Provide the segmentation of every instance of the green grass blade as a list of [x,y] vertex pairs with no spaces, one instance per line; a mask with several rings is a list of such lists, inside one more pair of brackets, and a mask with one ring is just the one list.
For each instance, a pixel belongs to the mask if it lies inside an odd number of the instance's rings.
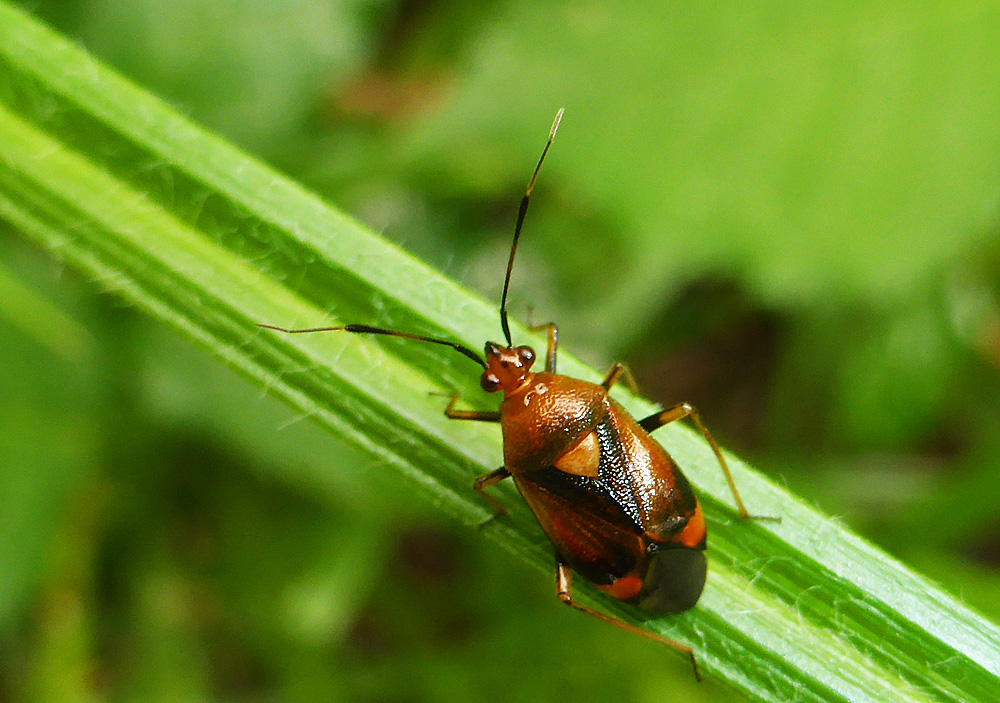
[[[456,389],[477,400],[477,367],[462,357],[422,345],[341,335],[284,336],[254,328],[256,321],[291,326],[358,320],[448,336],[475,348],[499,332],[495,303],[486,303],[245,154],[194,125],[9,4],[0,1],[0,217],[95,280],[199,342],[321,424],[410,478],[445,509],[471,525],[483,521],[488,511],[470,490],[472,478],[498,465],[502,449],[496,427],[446,421],[438,393]],[[754,513],[781,515],[780,525],[735,520],[728,489],[707,447],[693,432],[677,426],[657,432],[700,491],[710,525],[710,580],[702,601],[692,613],[645,622],[647,628],[694,645],[706,675],[726,681],[759,701],[994,701],[1000,688],[1000,631],[933,585],[735,460],[734,475]],[[501,492],[511,518],[493,523],[483,534],[551,574],[551,552],[527,511],[508,486]],[[640,612],[602,598],[581,582],[579,598],[636,623]],[[599,375],[563,354],[560,371],[593,380]],[[650,404],[632,398],[627,404],[637,415],[652,411]],[[524,328],[514,327],[516,339],[526,339]]]

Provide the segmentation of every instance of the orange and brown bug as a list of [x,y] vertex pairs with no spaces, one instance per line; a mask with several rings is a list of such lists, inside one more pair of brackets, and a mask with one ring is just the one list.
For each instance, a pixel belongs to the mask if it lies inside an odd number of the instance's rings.
[[514,258],[533,186],[563,115],[559,110],[519,208],[500,307],[501,326],[507,345],[487,342],[482,356],[465,346],[448,340],[357,324],[306,329],[288,329],[265,325],[259,326],[287,333],[334,331],[395,336],[447,346],[482,365],[481,386],[487,393],[503,392],[499,411],[456,410],[457,395],[444,411],[449,418],[500,423],[503,435],[504,465],[476,480],[473,487],[502,513],[503,507],[484,490],[510,477],[556,550],[557,595],[562,602],[610,624],[668,645],[690,657],[698,677],[697,665],[692,648],[573,602],[570,576],[575,571],[611,596],[657,614],[682,612],[696,605],[706,580],[706,525],[699,502],[675,461],[648,433],[668,423],[690,416],[712,449],[732,490],[740,517],[749,518],[720,449],[691,405],[683,403],[636,421],[607,393],[622,376],[631,379],[626,366],[615,364],[600,385],[556,374],[558,331],[555,324],[544,325],[548,338],[544,372],[531,372],[537,355],[531,347],[512,345],[506,306]]

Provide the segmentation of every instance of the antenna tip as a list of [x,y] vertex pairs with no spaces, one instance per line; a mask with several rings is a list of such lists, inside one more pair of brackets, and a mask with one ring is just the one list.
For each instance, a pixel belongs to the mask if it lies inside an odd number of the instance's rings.
[[564,113],[564,108],[560,108],[557,113],[553,122],[550,132],[550,140],[554,139]]

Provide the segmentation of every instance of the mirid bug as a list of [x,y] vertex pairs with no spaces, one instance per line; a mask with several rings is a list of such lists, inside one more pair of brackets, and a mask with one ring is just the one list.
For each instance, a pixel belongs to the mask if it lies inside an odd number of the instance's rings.
[[499,411],[456,410],[457,394],[444,411],[452,419],[500,423],[503,437],[504,466],[476,479],[473,487],[502,514],[503,508],[485,489],[510,477],[556,550],[556,594],[563,603],[605,622],[669,646],[689,656],[700,681],[693,649],[574,602],[570,580],[574,571],[611,596],[656,614],[679,613],[695,606],[706,581],[706,525],[699,502],[673,458],[648,434],[665,425],[689,416],[711,448],[731,488],[740,517],[749,518],[721,450],[693,407],[685,402],[636,421],[608,393],[618,380],[631,378],[626,366],[617,362],[599,385],[556,374],[558,328],[552,323],[535,329],[548,331],[544,372],[531,372],[536,356],[531,346],[513,346],[507,315],[507,299],[513,264],[531,192],[563,116],[560,109],[520,205],[500,305],[501,328],[507,345],[487,341],[483,357],[466,346],[449,340],[358,324],[302,329],[259,326],[289,334],[333,331],[401,337],[450,347],[482,366],[481,387],[488,393],[503,392]]

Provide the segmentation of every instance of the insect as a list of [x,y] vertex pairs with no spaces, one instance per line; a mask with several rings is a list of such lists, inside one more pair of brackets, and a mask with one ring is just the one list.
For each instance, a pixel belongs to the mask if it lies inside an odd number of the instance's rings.
[[674,648],[690,657],[696,678],[701,679],[692,648],[591,609],[572,600],[571,578],[574,571],[607,594],[656,614],[679,613],[695,606],[706,581],[706,526],[700,503],[672,457],[648,434],[668,423],[689,417],[710,446],[728,482],[741,518],[750,518],[719,447],[692,406],[684,402],[636,421],[608,393],[618,380],[632,380],[626,366],[616,362],[601,383],[595,384],[557,374],[558,327],[553,323],[534,328],[548,332],[544,371],[531,372],[537,356],[531,347],[513,345],[507,315],[507,299],[515,255],[534,184],[564,112],[559,110],[519,207],[500,305],[501,326],[506,344],[486,342],[483,355],[450,340],[358,324],[292,330],[265,324],[259,326],[288,334],[331,331],[394,336],[451,347],[482,366],[481,387],[488,393],[502,392],[503,399],[497,411],[456,410],[457,393],[444,411],[450,419],[500,423],[503,437],[504,465],[474,481],[474,488],[502,515],[504,507],[485,490],[510,477],[556,550],[556,591],[561,602],[600,620]]

